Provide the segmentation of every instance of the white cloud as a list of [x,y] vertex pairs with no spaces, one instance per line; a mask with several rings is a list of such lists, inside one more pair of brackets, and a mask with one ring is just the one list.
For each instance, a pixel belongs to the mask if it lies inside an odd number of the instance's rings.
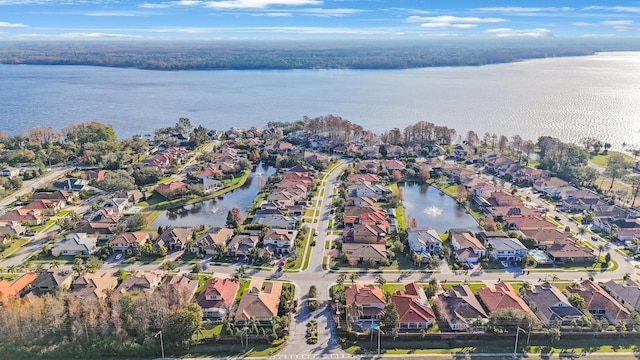
[[16,36],[23,38],[38,38],[61,39],[98,39],[102,38],[107,39],[128,39],[141,38],[141,36],[127,34],[107,33],[94,32],[90,33],[74,33],[52,34],[21,34]]
[[608,11],[621,12],[636,13],[640,13],[640,7],[618,6],[589,6],[582,9],[582,10],[586,11],[590,11],[594,10],[599,11]]
[[573,26],[582,27],[593,27],[598,26],[598,25],[594,23],[582,22],[576,22],[572,23]]
[[228,34],[233,33],[278,33],[301,34],[307,34],[311,35],[318,34],[355,35],[402,35],[404,33],[395,28],[367,28],[361,29],[357,28],[335,27],[316,27],[277,26],[273,27],[212,27],[190,28],[163,28],[149,29],[148,32],[161,33],[176,33],[197,34],[216,33],[220,34],[224,33]]
[[493,12],[502,13],[519,14],[549,12],[564,12],[573,10],[573,8],[567,7],[485,7],[481,8],[476,8],[471,10],[486,12]]
[[305,9],[298,10],[295,12],[309,14],[314,16],[323,17],[339,17],[359,13],[364,11],[359,9],[345,8],[326,9],[324,8],[309,8]]
[[142,8],[153,9],[160,9],[174,7],[190,7],[197,6],[205,4],[205,1],[195,0],[180,0],[178,1],[170,1],[158,3],[145,3],[138,5]]
[[266,12],[264,13],[255,13],[250,15],[252,16],[271,17],[286,17],[293,16],[293,13],[289,12]]
[[498,37],[549,37],[554,35],[550,30],[544,28],[528,29],[518,29],[518,30],[510,28],[497,28],[493,29],[489,29],[484,32],[495,35]]
[[29,27],[26,25],[21,23],[17,23],[1,22],[0,20],[0,28],[22,28]]
[[572,23],[572,25],[580,27],[594,27],[603,26],[612,27],[616,31],[621,32],[625,32],[637,30],[638,29],[634,28],[635,24],[634,20],[610,20],[606,21],[602,21],[597,23],[579,22]]
[[601,24],[605,26],[630,26],[634,24],[634,21],[632,20],[614,20],[612,21],[603,21],[599,24]]
[[324,2],[320,0],[217,0],[215,1],[209,1],[205,3],[205,7],[219,9],[253,9],[266,8],[272,6],[291,6],[314,5],[320,5]]
[[104,12],[89,12],[84,14],[85,16],[102,17],[133,17],[148,16],[148,14],[140,12],[130,11],[108,11]]
[[495,23],[507,21],[506,19],[490,17],[491,18],[468,17],[446,16],[427,17],[415,16],[411,16],[406,20],[409,22],[422,22],[445,23]]
[[421,24],[421,27],[426,28],[432,28],[451,29],[465,29],[477,27],[477,25],[475,24],[465,24],[443,23],[437,23],[433,22],[435,23],[425,23]]

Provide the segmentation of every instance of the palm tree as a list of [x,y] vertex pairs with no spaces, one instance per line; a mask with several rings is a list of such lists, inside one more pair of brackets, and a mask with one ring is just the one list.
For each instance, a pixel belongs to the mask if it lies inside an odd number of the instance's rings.
[[559,276],[556,274],[552,274],[551,277],[551,281],[553,285],[555,282],[555,281],[559,280]]
[[342,286],[346,280],[346,274],[344,273],[340,273],[336,281],[336,284],[340,286]]
[[349,322],[351,305],[348,304],[344,306],[345,318],[345,323],[344,328],[346,331],[350,331],[351,327],[350,320]]
[[488,258],[489,258],[492,251],[496,249],[495,248],[494,245],[490,242],[486,242],[485,246],[486,250],[485,257]]
[[7,270],[10,274],[14,274],[18,271],[18,267],[16,265],[13,265],[9,266]]
[[533,287],[531,283],[528,281],[523,281],[519,290],[520,295],[524,295],[526,292],[531,291]]
[[61,264],[62,263],[58,260],[54,260],[51,262],[50,269],[56,269],[56,270],[60,268]]
[[578,229],[578,233],[580,236],[580,242],[582,242],[583,238],[583,236],[586,232],[586,227],[584,226],[580,226]]
[[358,274],[354,272],[353,271],[350,275],[350,278],[352,285],[355,284],[356,279],[357,281],[358,275]]
[[605,251],[606,248],[605,248],[604,244],[599,244],[598,247],[598,261],[596,262],[601,262],[601,261],[600,257],[602,252]]
[[382,288],[386,283],[386,279],[381,275],[383,274],[379,274],[376,280],[376,283]]

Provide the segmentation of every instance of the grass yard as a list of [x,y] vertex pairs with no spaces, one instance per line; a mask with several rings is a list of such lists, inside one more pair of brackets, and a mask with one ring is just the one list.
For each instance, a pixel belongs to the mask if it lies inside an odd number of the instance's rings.
[[634,159],[632,156],[620,152],[614,151],[609,151],[607,155],[602,154],[596,155],[591,157],[589,161],[596,165],[601,167],[605,167],[607,166],[607,162],[610,157],[615,154],[622,155],[625,159],[628,162],[633,163]]
[[11,245],[1,252],[0,253],[0,258],[2,258],[10,256],[27,242],[27,239],[21,238],[17,240],[16,240],[11,243]]

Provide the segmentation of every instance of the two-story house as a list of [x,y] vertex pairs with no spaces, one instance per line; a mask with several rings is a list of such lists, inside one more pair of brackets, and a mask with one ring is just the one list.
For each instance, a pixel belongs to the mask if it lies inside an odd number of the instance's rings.
[[492,244],[486,246],[491,248],[490,254],[493,259],[498,260],[505,260],[520,261],[526,255],[528,250],[518,239],[514,238],[508,238],[501,237],[499,238],[488,238],[486,244]]
[[440,254],[442,247],[442,240],[434,228],[412,228],[407,231],[409,247],[414,251],[420,254],[429,255]]
[[345,289],[346,304],[349,308],[350,315],[354,322],[371,323],[376,322],[381,318],[384,313],[384,308],[385,304],[384,295],[382,289],[376,285],[371,284],[365,285],[353,284]]
[[288,254],[293,247],[298,231],[294,230],[280,229],[270,229],[265,235],[263,239],[263,244],[266,250],[270,248],[270,253],[277,254]]
[[202,308],[204,318],[207,319],[219,320],[224,318],[232,309],[237,292],[239,288],[239,282],[237,279],[229,278],[219,278],[215,277],[205,282],[201,291],[197,298],[198,305]]

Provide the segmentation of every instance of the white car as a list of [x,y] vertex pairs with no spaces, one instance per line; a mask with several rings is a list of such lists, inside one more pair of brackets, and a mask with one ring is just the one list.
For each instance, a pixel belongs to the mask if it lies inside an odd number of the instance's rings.
[[115,255],[115,259],[116,261],[122,259],[123,255],[122,253],[119,253]]
[[509,266],[508,262],[506,261],[501,261],[501,265],[505,268],[508,268]]

